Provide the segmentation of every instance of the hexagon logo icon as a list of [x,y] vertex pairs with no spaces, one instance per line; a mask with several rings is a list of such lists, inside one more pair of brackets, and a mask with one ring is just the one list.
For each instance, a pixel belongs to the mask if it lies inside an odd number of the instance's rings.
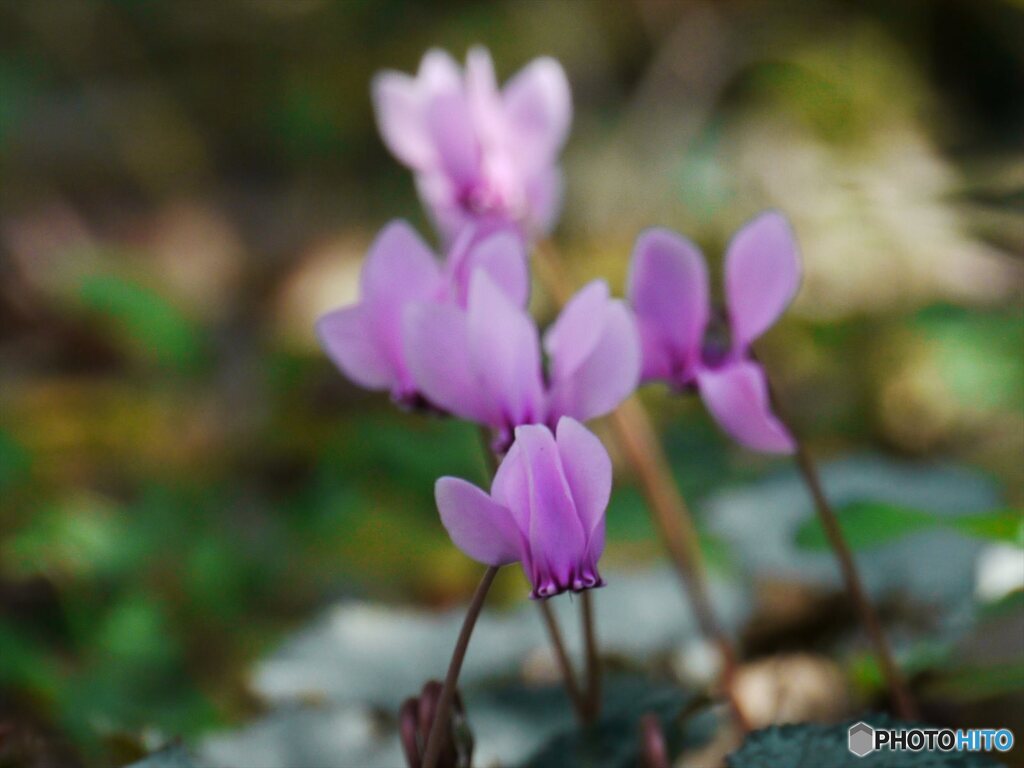
[[856,756],[860,757],[864,757],[874,751],[874,729],[869,725],[863,722],[858,722],[850,727],[848,731],[848,747],[850,752]]

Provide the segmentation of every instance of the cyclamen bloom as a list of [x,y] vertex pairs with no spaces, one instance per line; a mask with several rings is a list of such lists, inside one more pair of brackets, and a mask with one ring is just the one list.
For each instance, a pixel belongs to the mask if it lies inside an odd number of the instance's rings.
[[454,305],[418,304],[406,316],[406,355],[413,379],[427,400],[447,412],[489,427],[497,432],[496,448],[501,451],[510,443],[514,428],[527,424],[546,424],[553,428],[564,415],[583,421],[610,412],[637,387],[640,373],[640,350],[635,321],[623,301],[610,299],[608,287],[603,281],[593,281],[576,294],[544,337],[544,347],[550,362],[547,381],[543,370],[539,334],[534,320],[499,288],[487,271],[479,269],[472,275],[466,309]]
[[411,304],[425,302],[457,306],[466,304],[469,277],[477,269],[487,274],[515,307],[525,305],[529,291],[529,277],[524,244],[518,235],[507,229],[482,232],[468,228],[455,243],[446,262],[442,264],[431,250],[407,223],[398,220],[385,227],[372,244],[361,272],[359,303],[327,313],[317,322],[317,333],[322,346],[335,364],[353,381],[366,388],[389,390],[397,402],[414,405],[422,397],[410,373],[403,334],[403,319]]
[[572,107],[568,81],[560,65],[552,58],[540,58],[527,65],[499,91],[490,54],[482,47],[469,50],[464,73],[448,54],[437,49],[426,52],[415,77],[390,70],[376,75],[371,90],[381,136],[392,154],[414,172],[420,196],[444,238],[450,243],[466,225],[483,220],[509,221],[524,228],[524,234],[547,233],[553,226],[561,205],[562,177],[556,161],[571,124]]
[[576,592],[604,585],[596,566],[605,544],[605,513],[610,495],[612,479],[611,461],[600,440],[574,419],[563,417],[558,423],[556,436],[544,425],[519,426],[515,431],[515,439],[493,479],[490,494],[459,478],[443,477],[436,482],[435,495],[442,522],[456,546],[478,562],[494,566],[520,562],[532,586],[531,598],[547,598],[569,590]]
[[724,264],[727,327],[718,327],[711,319],[707,266],[700,251],[691,241],[667,229],[651,229],[640,235],[634,248],[627,294],[636,315],[643,348],[643,380],[664,380],[679,388],[695,387],[718,424],[737,441],[758,451],[788,453],[795,449],[793,438],[772,412],[764,369],[752,359],[751,344],[778,319],[796,294],[801,274],[799,255],[791,227],[783,215],[768,211],[750,221],[736,233],[727,250]]

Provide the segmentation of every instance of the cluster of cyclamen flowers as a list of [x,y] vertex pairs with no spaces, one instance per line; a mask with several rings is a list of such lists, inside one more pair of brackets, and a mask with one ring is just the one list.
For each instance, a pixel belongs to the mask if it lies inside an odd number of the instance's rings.
[[572,107],[567,79],[558,62],[545,58],[532,62],[499,90],[489,53],[474,48],[463,71],[445,52],[427,52],[415,78],[391,71],[377,76],[372,91],[380,130],[388,149],[414,172],[419,195],[438,228],[446,253],[442,259],[404,222],[389,223],[372,244],[360,278],[360,303],[328,313],[317,323],[320,340],[331,359],[354,382],[371,389],[388,390],[399,405],[424,407],[474,422],[493,431],[495,454],[502,458],[489,493],[459,479],[445,476],[437,482],[436,497],[441,519],[455,544],[471,557],[490,566],[521,562],[536,599],[603,585],[596,566],[604,548],[604,517],[611,490],[612,465],[602,443],[580,423],[610,413],[643,382],[661,380],[680,391],[696,390],[719,425],[737,441],[757,451],[790,452],[794,440],[771,411],[765,375],[751,354],[751,344],[772,325],[796,293],[801,271],[795,242],[787,221],[774,211],[757,216],[737,233],[725,254],[725,313],[713,314],[706,264],[696,245],[667,229],[651,229],[640,234],[632,254],[627,301],[613,298],[605,281],[597,280],[578,291],[542,336],[526,308],[530,288],[529,253],[531,242],[552,229],[560,207],[562,183],[557,159],[570,127]]

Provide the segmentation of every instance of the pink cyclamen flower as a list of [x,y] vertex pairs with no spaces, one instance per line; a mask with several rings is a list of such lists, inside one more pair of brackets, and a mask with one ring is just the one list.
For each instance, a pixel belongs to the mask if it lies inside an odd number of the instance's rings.
[[531,598],[546,598],[570,590],[577,592],[604,585],[596,566],[605,544],[605,513],[610,495],[612,479],[611,461],[600,440],[573,418],[564,417],[557,423],[557,435],[544,425],[517,426],[514,442],[500,465],[492,483],[490,494],[463,480],[444,476],[436,482],[435,495],[442,522],[456,545],[473,559],[492,566],[520,562],[532,586]]
[[354,382],[369,389],[389,390],[396,402],[411,405],[421,403],[422,397],[410,373],[403,334],[404,317],[412,304],[424,302],[457,306],[466,304],[470,276],[476,269],[487,275],[514,306],[523,306],[528,299],[529,278],[525,245],[517,234],[507,228],[482,232],[467,229],[456,241],[445,263],[441,263],[429,247],[406,222],[396,221],[386,226],[372,244],[360,276],[360,303],[329,312],[317,321],[317,333],[321,344],[334,363]]
[[657,228],[643,232],[634,247],[627,293],[636,315],[643,351],[643,380],[664,380],[679,388],[695,388],[720,426],[740,443],[758,451],[788,453],[795,449],[793,438],[771,411],[766,376],[760,365],[752,359],[751,344],[773,324],[795,296],[802,273],[794,234],[783,214],[768,211],[751,220],[736,233],[728,247],[725,259],[726,324],[712,322],[707,268],[700,250],[689,240],[669,230]]
[[471,278],[467,306],[419,303],[406,316],[406,356],[415,384],[429,401],[447,412],[489,427],[497,432],[496,449],[506,448],[516,427],[526,424],[546,424],[553,428],[564,415],[583,421],[610,412],[638,386],[640,371],[640,350],[635,321],[623,301],[611,299],[607,285],[598,279],[577,292],[545,335],[544,348],[549,359],[548,376],[544,375],[539,334],[533,318],[497,286],[488,272],[477,269]]
[[499,91],[491,58],[487,50],[477,47],[469,51],[464,72],[446,52],[432,49],[425,54],[415,77],[392,71],[381,72],[373,79],[372,96],[380,133],[390,152],[414,172],[420,196],[446,241],[451,242],[467,223],[495,219],[520,225],[526,234],[547,233],[554,225],[561,203],[562,182],[557,160],[571,122],[572,107],[568,81],[560,65],[550,57],[533,60]]

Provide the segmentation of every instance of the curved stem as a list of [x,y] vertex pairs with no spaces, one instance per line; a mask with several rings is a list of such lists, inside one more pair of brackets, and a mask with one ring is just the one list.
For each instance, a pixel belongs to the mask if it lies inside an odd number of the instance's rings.
[[647,413],[634,397],[623,403],[612,415],[612,421],[619,443],[639,482],[649,506],[652,518],[687,593],[702,635],[716,647],[722,662],[721,684],[736,723],[743,733],[750,729],[749,722],[735,693],[735,681],[738,669],[738,661],[730,639],[717,619],[708,592],[697,532],[687,505],[672,476],[668,462]]
[[[686,503],[670,470],[668,460],[646,411],[634,396],[622,404],[611,416],[617,444],[629,462],[645,496],[650,514],[689,598],[702,635],[717,648],[722,662],[721,684],[734,719],[741,732],[751,728],[735,693],[735,680],[738,668],[737,657],[730,639],[718,621],[708,594],[696,528]],[[540,240],[536,249],[538,273],[550,294],[562,305],[571,297],[571,288],[556,251],[549,241]]]
[[484,462],[486,470],[486,478],[489,483],[492,480],[497,471],[499,463],[499,459],[491,448],[491,435],[487,427],[479,426],[478,433]]
[[447,733],[450,712],[456,689],[458,679],[473,630],[487,594],[500,566],[488,566],[474,594],[468,609],[453,652],[434,719],[431,725],[424,753],[423,768],[435,768]]
[[795,460],[800,473],[812,497],[820,521],[839,564],[847,592],[853,601],[875,651],[882,672],[888,684],[893,708],[902,719],[913,720],[918,718],[918,711],[901,672],[895,661],[880,620],[865,590],[853,555],[846,541],[837,517],[825,493],[815,464],[803,441],[798,438],[777,395],[765,371],[770,399],[777,417],[786,425],[796,444]]
[[601,708],[601,664],[600,657],[598,652],[593,611],[591,592],[589,590],[581,593],[581,618],[583,626],[585,644],[586,666],[587,713],[589,722],[593,722],[599,717]]
[[581,693],[567,653],[557,621],[551,608],[546,600],[538,600],[537,604],[545,624],[562,677],[567,694],[579,719],[583,723],[589,722],[587,703]]

